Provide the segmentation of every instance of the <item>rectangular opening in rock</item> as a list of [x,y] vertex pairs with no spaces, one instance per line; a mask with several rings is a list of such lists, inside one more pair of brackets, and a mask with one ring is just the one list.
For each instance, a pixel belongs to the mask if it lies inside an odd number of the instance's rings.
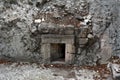
[[45,35],[45,34],[41,36],[41,44],[42,42],[41,47],[41,52],[43,56],[43,62],[48,64],[51,63],[56,63],[60,64],[58,63],[67,64],[72,64],[74,61],[74,54],[72,53],[75,53],[74,39],[74,35],[57,35],[51,34],[47,35],[49,34]]
[[51,49],[50,50],[51,62],[56,61],[65,62],[65,44],[63,43],[51,43],[50,46]]

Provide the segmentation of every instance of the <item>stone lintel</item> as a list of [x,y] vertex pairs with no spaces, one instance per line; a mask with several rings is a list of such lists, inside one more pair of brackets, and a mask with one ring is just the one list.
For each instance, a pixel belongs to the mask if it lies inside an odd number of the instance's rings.
[[69,43],[74,44],[74,35],[59,35],[47,34],[48,35],[43,35],[41,36],[42,42],[43,43]]

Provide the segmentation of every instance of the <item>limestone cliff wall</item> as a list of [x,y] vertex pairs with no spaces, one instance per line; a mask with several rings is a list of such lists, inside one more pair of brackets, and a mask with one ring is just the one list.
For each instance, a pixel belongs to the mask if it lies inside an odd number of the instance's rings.
[[21,61],[42,62],[42,56],[40,52],[41,50],[41,34],[54,34],[75,35],[76,42],[75,43],[76,48],[75,55],[75,62],[73,62],[80,65],[82,64],[87,65],[91,65],[99,63],[106,63],[109,58],[113,55],[119,55],[120,49],[120,30],[119,32],[120,24],[120,1],[118,0],[0,0],[0,58],[3,58],[15,61]]

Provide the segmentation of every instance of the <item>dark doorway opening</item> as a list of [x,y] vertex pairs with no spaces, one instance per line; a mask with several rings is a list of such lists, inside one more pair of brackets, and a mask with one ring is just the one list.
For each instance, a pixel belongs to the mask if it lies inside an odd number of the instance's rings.
[[50,51],[51,55],[50,53],[51,59],[50,57],[51,61],[51,62],[56,61],[65,61],[65,44],[61,43],[52,43],[51,46],[51,50],[50,48],[51,52]]

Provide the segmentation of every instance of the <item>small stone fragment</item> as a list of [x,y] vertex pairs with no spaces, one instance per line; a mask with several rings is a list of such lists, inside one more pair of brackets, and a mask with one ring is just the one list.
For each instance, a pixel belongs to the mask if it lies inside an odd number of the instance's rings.
[[41,19],[37,19],[33,21],[36,23],[41,23],[43,21]]
[[95,37],[91,34],[88,34],[87,37],[89,38],[93,38]]

